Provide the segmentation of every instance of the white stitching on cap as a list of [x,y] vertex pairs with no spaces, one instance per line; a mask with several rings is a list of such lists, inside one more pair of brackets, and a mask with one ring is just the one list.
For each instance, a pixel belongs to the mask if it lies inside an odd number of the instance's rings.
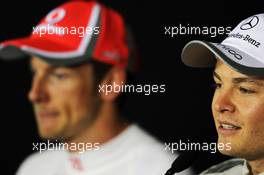
[[[73,51],[63,52],[57,52],[47,51],[40,49],[24,45],[21,48],[22,50],[30,52],[49,57],[55,57],[59,59],[69,59],[69,58],[83,55],[92,37],[92,35],[85,35],[85,36],[82,40],[80,45],[77,50]],[[92,12],[91,17],[90,17],[88,26],[92,28],[94,28],[97,23],[99,19],[100,11],[101,10],[99,5],[97,4],[93,7]]]

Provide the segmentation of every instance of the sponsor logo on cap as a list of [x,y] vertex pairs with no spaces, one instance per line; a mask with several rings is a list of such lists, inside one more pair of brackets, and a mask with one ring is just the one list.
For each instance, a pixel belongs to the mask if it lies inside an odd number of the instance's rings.
[[66,28],[57,26],[57,23],[63,20],[66,14],[66,13],[65,9],[61,8],[57,8],[53,10],[45,17],[44,23],[40,24],[34,28],[33,34],[46,33],[51,34],[64,35],[65,33],[65,29]]
[[227,36],[231,38],[242,39],[244,41],[245,41],[254,46],[258,48],[259,48],[259,47],[261,44],[259,41],[253,38],[249,35],[248,34],[244,35],[239,33],[232,33]]
[[254,28],[259,22],[259,18],[257,16],[253,16],[251,17],[250,17],[243,22],[243,23],[240,27],[241,30],[248,30]]
[[45,21],[49,24],[54,24],[60,22],[65,16],[66,12],[65,10],[61,8],[58,8],[53,10],[46,16]]
[[216,44],[220,46],[221,46],[222,49],[228,52],[225,53],[229,53],[227,54],[231,55],[238,60],[242,60],[243,59],[242,55],[241,55],[234,50],[229,47],[225,45],[220,44]]

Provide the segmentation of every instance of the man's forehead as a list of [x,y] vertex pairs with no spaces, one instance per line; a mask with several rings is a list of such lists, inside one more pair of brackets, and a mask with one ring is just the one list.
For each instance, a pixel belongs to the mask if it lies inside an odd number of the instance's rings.
[[214,72],[219,76],[225,76],[230,78],[239,77],[243,77],[247,78],[250,77],[237,71],[232,68],[228,65],[222,61],[218,59],[217,58],[216,66],[215,64]]
[[47,62],[38,57],[34,56],[33,56],[31,57],[30,58],[30,62],[29,60],[30,64],[30,67],[36,69],[52,69],[56,68]]
[[33,70],[49,71],[60,70],[64,70],[78,72],[90,72],[92,64],[86,63],[80,65],[72,66],[56,66],[52,65],[49,63],[38,57],[32,56],[30,59],[30,68]]
[[225,80],[223,79],[229,80],[233,83],[237,84],[246,82],[249,83],[255,83],[262,86],[264,83],[264,77],[258,77],[245,75],[233,69],[232,68],[221,61],[218,61],[216,64],[213,74],[214,77],[219,80]]

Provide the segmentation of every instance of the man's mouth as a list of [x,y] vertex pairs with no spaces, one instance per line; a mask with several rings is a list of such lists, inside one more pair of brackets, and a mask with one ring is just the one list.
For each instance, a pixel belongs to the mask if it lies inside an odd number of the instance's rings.
[[52,118],[57,117],[59,113],[55,111],[52,111],[45,110],[37,112],[38,117],[43,118]]
[[231,124],[229,124],[221,123],[220,126],[220,128],[232,130],[230,129],[240,129],[241,127]]
[[240,128],[241,129],[243,128],[239,126],[239,125],[232,122],[223,121],[219,121],[218,132],[219,134],[224,135],[228,135],[237,134],[235,133],[239,132]]

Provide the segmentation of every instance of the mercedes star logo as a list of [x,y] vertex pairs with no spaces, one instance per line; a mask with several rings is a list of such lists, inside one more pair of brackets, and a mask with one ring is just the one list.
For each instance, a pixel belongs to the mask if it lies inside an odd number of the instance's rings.
[[250,17],[244,21],[244,22],[240,27],[241,30],[248,30],[253,28],[258,24],[259,20],[260,19],[256,16],[251,16],[253,17]]

